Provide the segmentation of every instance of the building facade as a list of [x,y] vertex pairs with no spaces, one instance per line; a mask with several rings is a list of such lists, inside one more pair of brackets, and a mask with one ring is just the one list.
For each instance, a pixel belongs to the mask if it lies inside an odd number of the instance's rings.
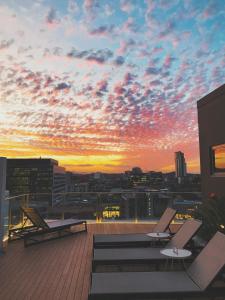
[[35,159],[7,159],[7,178],[6,183],[7,189],[11,196],[25,194],[33,194],[33,201],[41,201],[53,207],[58,202],[62,201],[63,195],[60,193],[65,193],[66,189],[65,169],[59,166],[58,167],[58,162],[52,159]]
[[177,180],[178,178],[178,183],[181,183],[182,179],[186,176],[187,172],[186,163],[184,155],[184,153],[180,151],[176,152],[175,153],[175,169]]
[[225,84],[220,87],[198,101],[197,105],[198,109],[199,138],[200,152],[201,178],[202,191],[204,197],[208,197],[214,195],[225,197]]

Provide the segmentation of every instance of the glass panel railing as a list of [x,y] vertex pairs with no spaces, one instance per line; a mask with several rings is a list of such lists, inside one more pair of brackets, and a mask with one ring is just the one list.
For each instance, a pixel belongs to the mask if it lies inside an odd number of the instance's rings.
[[24,207],[22,206],[28,207],[29,205],[29,194],[22,194],[24,195],[20,195],[12,197],[8,197],[7,200],[9,203],[9,230],[17,227],[21,227],[24,221],[24,216],[20,207]]
[[73,218],[99,222],[119,221],[142,222],[147,222],[159,219],[167,207],[175,208],[177,211],[176,219],[181,220],[189,218],[201,203],[201,193],[193,192],[187,192],[183,193],[163,191],[164,192],[138,192],[125,191],[121,192],[76,192],[52,194],[41,193],[37,194],[22,195],[8,198],[9,202],[9,219],[10,229],[23,224],[24,220],[24,216],[20,208],[21,206],[37,208],[40,213],[44,218],[51,219],[60,219]]
[[72,193],[66,193],[61,196],[63,196],[61,200],[56,202],[52,203],[52,205],[48,207],[48,216],[53,216],[57,218],[61,218],[60,217],[64,219],[68,218],[72,218],[90,220],[96,220],[97,216],[98,210],[99,197],[97,193],[88,192],[82,193],[78,192],[74,193],[70,192]]

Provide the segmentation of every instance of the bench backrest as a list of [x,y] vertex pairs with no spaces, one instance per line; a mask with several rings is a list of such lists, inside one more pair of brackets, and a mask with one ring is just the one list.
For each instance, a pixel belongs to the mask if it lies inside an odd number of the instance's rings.
[[191,239],[196,233],[202,224],[202,222],[198,220],[192,219],[188,219],[190,220],[186,220],[185,223],[184,223],[166,246],[166,248],[174,248],[172,247],[180,248],[184,248],[185,246]]
[[159,221],[154,228],[153,232],[162,232],[166,231],[174,217],[177,211],[171,208],[167,208],[164,212]]
[[21,207],[21,208],[23,212],[26,216],[33,224],[34,225],[38,228],[47,229],[49,229],[49,227],[45,221],[44,220],[39,213],[37,209],[33,208]]
[[188,269],[187,272],[194,282],[203,290],[207,288],[225,264],[225,235],[218,231],[197,257]]

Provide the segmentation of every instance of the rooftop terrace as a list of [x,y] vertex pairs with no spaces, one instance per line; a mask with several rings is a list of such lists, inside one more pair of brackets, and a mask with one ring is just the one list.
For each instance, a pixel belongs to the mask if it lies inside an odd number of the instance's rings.
[[[22,196],[9,198],[9,223],[11,230],[16,226],[21,226],[24,220],[24,216],[19,208],[21,206],[31,206],[41,208],[42,215],[50,219],[56,217],[75,217],[87,219],[89,209],[92,209],[92,220],[89,219],[88,226],[88,233],[82,232],[66,238],[50,241],[26,248],[24,248],[23,241],[19,240],[10,242],[4,255],[0,256],[0,299],[8,300],[15,299],[41,299],[39,300],[60,299],[87,300],[90,286],[90,278],[92,262],[93,244],[93,234],[128,233],[138,233],[151,232],[157,220],[145,215],[146,206],[143,205],[147,199],[151,200],[156,193],[148,193],[149,198],[142,198],[137,201],[123,201],[123,203],[127,203],[126,209],[121,209],[121,215],[113,221],[106,221],[114,218],[108,214],[114,212],[111,208],[117,205],[123,207],[122,203],[123,198],[118,196],[114,199],[101,197],[99,198],[88,198],[86,194],[82,195],[74,193],[73,198],[72,207],[69,201],[63,201],[62,205],[51,208],[47,206],[40,206],[42,202],[31,201],[32,198]],[[176,217],[178,223],[180,214],[182,218],[189,215],[189,210],[194,211],[198,205],[195,202],[188,206],[184,206],[185,201],[182,202],[182,209],[178,209]],[[168,193],[166,200],[170,199],[170,203],[177,209],[177,201],[184,198],[175,193]],[[177,231],[180,225],[177,223],[170,226],[173,233]],[[101,224],[95,221],[102,220]],[[167,195],[163,192],[163,196]]]
[[[98,224],[94,223],[88,224],[88,233],[79,233],[73,236],[44,243],[30,247],[24,249],[23,242],[20,240],[9,243],[6,254],[0,257],[0,299],[8,300],[17,299],[30,299],[34,300],[37,299],[41,300],[48,299],[60,299],[87,300],[90,283],[90,279],[92,252],[93,233],[128,233],[149,232],[153,228],[154,224],[117,223],[102,223]],[[173,224],[172,230],[176,231],[178,225]]]

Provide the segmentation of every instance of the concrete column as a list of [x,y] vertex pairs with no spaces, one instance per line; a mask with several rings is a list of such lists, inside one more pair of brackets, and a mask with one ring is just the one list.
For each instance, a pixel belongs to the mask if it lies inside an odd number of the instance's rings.
[[0,157],[0,253],[4,252],[4,250],[7,244],[8,238],[8,203],[9,202],[5,201],[6,189],[6,169],[7,159],[3,157]]

